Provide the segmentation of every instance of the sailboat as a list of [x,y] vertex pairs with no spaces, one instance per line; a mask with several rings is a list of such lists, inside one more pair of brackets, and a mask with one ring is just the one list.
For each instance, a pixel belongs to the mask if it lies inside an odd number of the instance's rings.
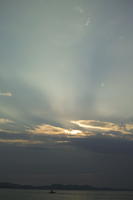
[[52,188],[49,193],[53,194],[57,192],[56,191],[55,192]]

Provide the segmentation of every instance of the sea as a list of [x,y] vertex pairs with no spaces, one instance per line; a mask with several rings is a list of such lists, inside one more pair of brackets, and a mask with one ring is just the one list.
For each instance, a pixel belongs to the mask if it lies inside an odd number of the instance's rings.
[[43,190],[18,190],[4,189],[0,189],[0,200],[133,200],[133,192],[120,191],[60,191],[56,191],[56,193],[52,194],[49,193],[49,191]]

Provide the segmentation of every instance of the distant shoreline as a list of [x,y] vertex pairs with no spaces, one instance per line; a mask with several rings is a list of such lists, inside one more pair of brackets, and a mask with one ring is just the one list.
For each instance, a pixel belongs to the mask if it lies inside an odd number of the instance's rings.
[[67,190],[72,191],[70,190],[85,191],[133,191],[133,189],[119,188],[106,188],[102,187],[104,188],[95,187],[88,185],[70,185],[56,184],[40,186],[26,185],[17,184],[11,183],[6,183],[2,182],[4,183],[0,183],[0,189],[16,189],[33,190],[51,190],[51,188],[54,190]]

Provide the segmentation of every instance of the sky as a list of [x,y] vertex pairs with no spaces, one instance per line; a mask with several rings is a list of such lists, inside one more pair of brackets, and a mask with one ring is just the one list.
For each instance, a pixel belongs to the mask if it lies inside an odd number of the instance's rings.
[[133,28],[132,24],[133,16],[133,0],[127,0],[22,0],[0,0],[0,117],[0,182],[11,182],[24,184],[43,185],[56,183],[67,184],[87,184],[100,187],[127,188],[133,188],[133,102],[133,94],[132,90],[133,80]]

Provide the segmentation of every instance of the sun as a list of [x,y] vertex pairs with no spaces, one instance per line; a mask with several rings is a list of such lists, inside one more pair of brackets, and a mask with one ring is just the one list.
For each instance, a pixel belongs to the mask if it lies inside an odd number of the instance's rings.
[[72,135],[78,135],[82,133],[82,131],[73,129],[69,129],[71,130],[65,130],[65,133]]

